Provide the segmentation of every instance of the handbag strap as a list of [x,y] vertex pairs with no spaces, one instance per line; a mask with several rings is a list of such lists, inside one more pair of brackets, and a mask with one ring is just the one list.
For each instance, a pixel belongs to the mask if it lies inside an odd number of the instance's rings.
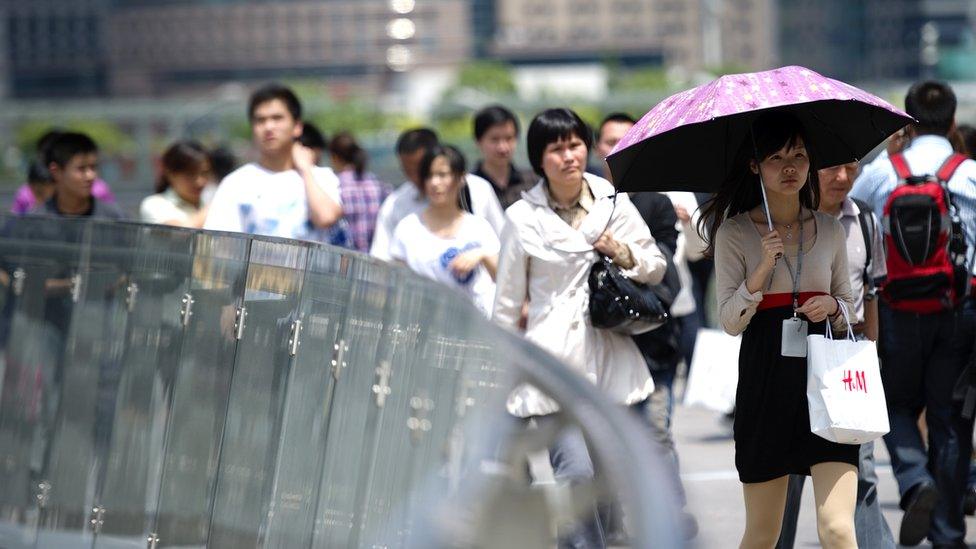
[[[836,300],[847,325],[847,337],[844,339],[848,339],[851,341],[857,341],[850,323],[848,310],[844,302]],[[827,338],[833,340],[834,338],[829,317],[826,323],[826,327],[825,334]]]

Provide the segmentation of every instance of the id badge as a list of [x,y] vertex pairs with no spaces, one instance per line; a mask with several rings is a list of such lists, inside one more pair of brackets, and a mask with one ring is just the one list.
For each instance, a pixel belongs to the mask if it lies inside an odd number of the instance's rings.
[[807,345],[808,323],[798,317],[791,317],[783,321],[782,329],[781,350],[781,355],[785,357],[796,357],[803,358],[807,356]]

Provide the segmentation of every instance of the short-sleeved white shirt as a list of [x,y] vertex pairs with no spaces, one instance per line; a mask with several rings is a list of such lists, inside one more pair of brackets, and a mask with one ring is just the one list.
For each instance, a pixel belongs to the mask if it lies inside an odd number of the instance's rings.
[[[311,223],[308,214],[308,205],[304,180],[296,170],[273,172],[255,163],[249,163],[236,170],[224,178],[217,190],[209,210],[203,229],[228,231],[331,243],[335,243],[338,227],[318,228]],[[337,203],[341,203],[338,178],[330,168],[316,167],[313,172],[316,180],[325,193]]]
[[[164,191],[145,198],[140,204],[139,215],[140,220],[147,223],[162,224],[166,222],[175,220],[186,221],[199,211],[200,207],[192,204],[181,198],[171,186]],[[216,190],[215,186],[209,185],[204,189],[200,199],[201,206],[208,204],[212,199]]]
[[[413,213],[421,212],[428,204],[414,184],[408,181],[396,188],[384,201],[378,214],[370,255],[385,260],[393,259],[388,255],[393,232],[402,219]],[[506,218],[493,188],[489,182],[474,174],[466,174],[466,182],[471,198],[471,213],[487,220],[494,230],[495,234],[500,236],[506,222]]]
[[869,226],[872,257],[868,258],[864,235],[859,217],[860,209],[848,196],[842,204],[841,213],[837,218],[840,222],[846,234],[847,251],[852,293],[855,311],[851,323],[864,322],[864,282],[865,273],[870,280],[883,279],[887,273],[882,229],[875,215],[870,213],[871,225]]
[[413,271],[423,276],[456,288],[468,296],[486,315],[490,315],[495,293],[495,284],[485,267],[480,265],[465,277],[456,277],[448,267],[455,256],[470,250],[480,248],[496,256],[500,250],[500,241],[493,228],[485,218],[466,213],[456,234],[451,238],[442,238],[432,233],[424,224],[419,213],[413,213],[402,219],[395,229],[390,244],[389,256],[403,262]]

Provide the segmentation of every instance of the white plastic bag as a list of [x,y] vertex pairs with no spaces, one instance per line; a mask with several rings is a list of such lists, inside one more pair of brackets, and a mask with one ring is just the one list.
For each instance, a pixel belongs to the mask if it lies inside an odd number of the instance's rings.
[[738,376],[738,364],[740,337],[728,335],[724,331],[712,329],[701,329],[698,333],[683,403],[687,406],[696,405],[722,413],[730,413],[734,407]]
[[[824,439],[843,444],[862,444],[881,437],[889,431],[888,413],[881,377],[876,345],[871,341],[856,341],[850,327],[846,339],[834,340],[828,320],[826,336],[808,335],[808,349],[807,394],[811,431]],[[841,304],[842,312],[847,319],[847,309]]]

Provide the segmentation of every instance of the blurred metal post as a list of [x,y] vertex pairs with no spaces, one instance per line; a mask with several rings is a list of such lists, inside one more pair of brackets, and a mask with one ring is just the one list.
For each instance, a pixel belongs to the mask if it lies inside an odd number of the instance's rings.
[[937,75],[937,66],[939,62],[939,46],[940,32],[936,23],[932,21],[928,21],[920,28],[920,35],[919,54],[921,78],[926,79],[934,79]]

